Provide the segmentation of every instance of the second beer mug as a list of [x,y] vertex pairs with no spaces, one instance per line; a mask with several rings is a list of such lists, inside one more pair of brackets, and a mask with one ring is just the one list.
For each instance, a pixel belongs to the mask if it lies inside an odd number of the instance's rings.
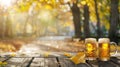
[[85,54],[86,52],[86,59],[89,60],[96,60],[97,56],[97,40],[94,38],[86,38],[85,41],[85,45],[86,49]]
[[98,41],[99,50],[98,48],[99,52],[99,60],[104,61],[108,61],[109,60],[111,55],[110,54],[111,49],[110,51],[110,45],[113,44],[114,44],[116,49],[115,52],[116,54],[117,52],[117,46],[115,42],[110,42],[109,38],[100,38]]

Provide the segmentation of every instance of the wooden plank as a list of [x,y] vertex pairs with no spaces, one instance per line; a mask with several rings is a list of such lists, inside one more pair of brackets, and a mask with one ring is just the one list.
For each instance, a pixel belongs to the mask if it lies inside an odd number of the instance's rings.
[[0,61],[1,61],[3,62],[8,60],[13,57],[7,56],[3,56],[5,57],[0,57]]
[[99,67],[118,67],[120,66],[110,61],[99,61],[98,64]]
[[120,59],[120,56],[116,57],[119,59]]
[[112,57],[110,61],[118,65],[119,65],[119,67],[120,67],[120,63],[120,59],[116,57]]
[[62,67],[91,67],[86,63],[75,64],[68,59],[66,58],[59,58],[59,62],[61,66]]
[[98,61],[96,60],[88,60],[86,61],[90,67],[98,67]]
[[87,63],[81,63],[76,66],[78,67],[92,67]]
[[6,67],[26,67],[29,63],[31,59],[32,58],[12,58],[8,60],[7,63]]
[[45,58],[45,64],[49,67],[59,67],[58,63],[56,59],[57,58]]
[[44,58],[34,58],[33,62],[31,63],[30,67],[38,67],[39,66],[43,67],[44,65]]
[[76,65],[68,59],[66,58],[59,58],[59,63],[61,66],[62,67],[76,67],[78,65]]
[[[115,57],[112,57],[110,61],[88,61],[85,63],[81,63],[76,65],[67,58],[34,58],[32,61],[32,58],[19,58],[15,57],[13,58],[12,58],[6,61],[7,63],[8,64],[4,67],[28,67],[26,66],[31,67],[120,67],[120,59]],[[0,58],[1,61],[6,60],[6,58]],[[31,64],[30,62],[31,60]]]
[[0,61],[3,61],[7,59],[8,58],[0,57]]
[[60,58],[59,60],[60,60],[61,67],[90,67],[90,65],[86,63],[75,64],[68,59],[63,58],[65,59]]
[[30,66],[34,59],[34,57],[32,57],[32,58],[26,67],[30,67]]
[[58,67],[58,62],[57,64],[56,58],[35,58],[31,64],[30,67]]

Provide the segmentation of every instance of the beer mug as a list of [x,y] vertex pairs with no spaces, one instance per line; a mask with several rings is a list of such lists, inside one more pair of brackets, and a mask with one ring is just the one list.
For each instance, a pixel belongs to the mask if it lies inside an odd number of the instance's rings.
[[85,46],[86,52],[85,50],[86,55],[86,59],[89,60],[96,60],[97,56],[97,48],[98,48],[97,44],[97,40],[94,38],[86,38],[85,41]]
[[108,38],[100,38],[98,41],[98,46],[99,56],[99,60],[103,61],[107,61],[111,59],[110,58],[111,54],[110,55],[111,51],[111,47],[110,49],[111,45],[114,45],[115,47],[115,49],[114,56],[117,52],[117,44],[114,42],[110,42],[110,39]]

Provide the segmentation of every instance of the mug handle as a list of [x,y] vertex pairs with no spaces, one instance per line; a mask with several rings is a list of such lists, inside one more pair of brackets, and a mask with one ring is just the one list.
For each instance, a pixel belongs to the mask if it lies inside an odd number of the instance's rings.
[[115,50],[114,54],[111,55],[115,56],[116,55],[118,51],[117,47],[117,43],[113,42],[110,42],[110,46],[111,44],[115,46]]

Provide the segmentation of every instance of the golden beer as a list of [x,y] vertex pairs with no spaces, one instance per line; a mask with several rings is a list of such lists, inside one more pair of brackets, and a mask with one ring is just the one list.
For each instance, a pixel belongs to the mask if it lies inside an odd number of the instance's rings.
[[85,40],[86,52],[86,59],[89,60],[96,60],[97,56],[97,42],[95,38],[86,38]]
[[98,42],[99,46],[99,59],[103,61],[108,61],[110,58],[110,40],[107,38],[100,38]]

